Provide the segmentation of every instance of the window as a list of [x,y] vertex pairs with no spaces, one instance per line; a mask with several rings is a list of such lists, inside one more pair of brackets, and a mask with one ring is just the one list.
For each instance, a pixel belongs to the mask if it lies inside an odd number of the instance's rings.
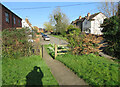
[[18,18],[18,25],[20,26],[21,23],[19,22],[21,22]]
[[14,21],[14,24],[16,24],[16,18],[14,16],[14,20],[13,18]]
[[9,13],[5,12],[5,19],[7,23],[11,22],[9,20]]

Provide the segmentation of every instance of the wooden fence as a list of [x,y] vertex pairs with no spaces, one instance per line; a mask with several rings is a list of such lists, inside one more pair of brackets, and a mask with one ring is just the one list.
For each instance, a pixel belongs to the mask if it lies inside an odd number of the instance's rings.
[[62,48],[57,49],[59,48],[57,47],[67,47],[67,45],[56,45],[55,43],[55,59],[57,55],[67,54],[65,53],[69,50],[65,48],[64,49]]
[[40,46],[36,48],[34,46],[31,50],[29,47],[29,53],[30,55],[34,54],[35,55],[40,55],[43,59],[43,45],[40,45]]

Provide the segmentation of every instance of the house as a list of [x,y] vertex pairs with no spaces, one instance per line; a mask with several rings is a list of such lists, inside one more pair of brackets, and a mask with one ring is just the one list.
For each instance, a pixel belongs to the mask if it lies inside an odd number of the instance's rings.
[[89,33],[97,35],[102,35],[102,34],[101,30],[104,29],[99,26],[103,23],[103,22],[105,18],[107,18],[103,13],[99,12],[99,13],[92,14],[92,16],[90,13],[86,14],[88,15],[82,18],[80,15],[79,19],[78,19],[73,23],[72,24],[76,27],[81,28],[81,31],[87,33]]
[[22,19],[10,10],[2,4],[0,2],[0,30],[8,28],[15,28],[22,27],[22,22],[21,24]]
[[26,18],[24,19],[26,20],[22,19],[22,28],[28,28],[30,33],[28,36],[29,39],[32,39],[33,35],[32,37],[33,29],[32,24],[29,22],[28,18]]
[[100,26],[103,22],[105,18],[107,18],[103,13],[99,12],[100,13],[96,13],[92,15],[91,16],[89,12],[87,16],[86,16],[84,21],[83,22],[83,23],[82,27],[83,25],[82,32],[84,32],[98,35],[102,35],[102,32],[101,32],[103,28],[100,27]]
[[74,22],[73,20],[71,24],[77,28],[80,28],[82,32],[82,24],[85,18],[82,18],[80,15],[78,20],[77,18]]
[[29,28],[30,32],[32,32],[32,26],[29,21],[27,17],[24,21],[24,19],[22,19],[22,27],[25,28]]
[[39,28],[39,30],[41,33],[45,32],[45,29],[41,28]]

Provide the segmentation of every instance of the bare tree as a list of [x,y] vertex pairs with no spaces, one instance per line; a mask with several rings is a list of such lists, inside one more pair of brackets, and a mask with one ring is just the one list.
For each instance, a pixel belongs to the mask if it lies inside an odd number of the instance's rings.
[[105,0],[105,2],[101,2],[99,6],[98,7],[99,11],[100,11],[106,15],[108,17],[115,16],[118,12],[118,2],[116,2],[113,0]]

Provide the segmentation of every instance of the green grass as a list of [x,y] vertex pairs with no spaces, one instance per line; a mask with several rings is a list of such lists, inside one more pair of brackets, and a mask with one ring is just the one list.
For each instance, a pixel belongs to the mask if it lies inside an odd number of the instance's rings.
[[[57,81],[55,79],[51,73],[50,70],[42,58],[39,57],[41,56],[30,56],[32,57],[27,57],[16,59],[12,59],[8,58],[8,59],[6,58],[2,60],[2,84],[5,85],[24,85],[28,84],[37,85],[35,84],[40,85],[40,84],[47,85],[58,85]],[[37,69],[36,70],[34,69],[35,65]],[[39,72],[39,67],[42,70],[40,71]]]
[[52,35],[51,33],[51,36],[64,40],[67,40],[67,38],[62,36],[63,35]]
[[68,67],[81,78],[85,80],[85,81],[91,85],[116,85],[120,84],[119,80],[118,79],[119,75],[118,77],[118,70],[119,66],[118,63],[115,62],[110,60],[103,57],[92,55],[94,54],[79,56],[72,55],[70,54],[66,54],[68,55],[57,56],[57,58],[56,59],[60,61],[66,65]]

